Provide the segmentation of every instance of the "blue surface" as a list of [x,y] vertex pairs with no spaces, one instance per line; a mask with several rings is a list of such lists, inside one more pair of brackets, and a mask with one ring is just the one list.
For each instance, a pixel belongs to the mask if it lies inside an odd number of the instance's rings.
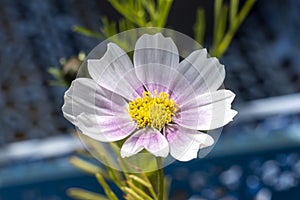
[[[279,200],[285,197],[291,200],[298,200],[300,193],[299,187],[300,175],[300,148],[293,148],[284,150],[258,152],[255,154],[242,154],[231,156],[208,158],[201,160],[196,160],[186,163],[175,163],[169,166],[165,170],[167,175],[172,175],[172,184],[171,188],[170,199],[187,199],[191,197],[201,196],[202,198],[210,200],[229,199],[235,199],[250,200],[255,198],[259,195],[263,195],[270,194],[272,198],[264,198],[266,199]],[[69,199],[66,195],[66,189],[73,187],[78,187],[93,191],[102,193],[101,188],[93,176],[86,175],[67,164],[67,157],[63,157],[54,161],[44,160],[43,162],[37,161],[25,164],[22,169],[12,165],[7,171],[7,173],[18,173],[22,174],[25,170],[32,173],[40,174],[40,179],[47,179],[42,181],[28,179],[25,183],[15,183],[7,188],[4,184],[0,189],[0,200],[7,200],[15,199],[20,200],[52,200]],[[48,165],[48,169],[41,168],[46,164]],[[59,173],[64,171],[64,169],[69,169],[63,174]],[[47,178],[47,171],[52,176]],[[58,165],[59,162],[64,162],[64,165]],[[116,189],[112,183],[112,188]]]

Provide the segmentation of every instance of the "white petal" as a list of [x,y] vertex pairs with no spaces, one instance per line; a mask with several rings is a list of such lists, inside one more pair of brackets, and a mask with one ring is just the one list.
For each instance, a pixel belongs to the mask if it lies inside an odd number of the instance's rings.
[[96,140],[104,142],[111,142],[120,140],[125,138],[131,134],[136,128],[136,123],[131,120],[129,116],[124,115],[120,116],[104,116],[88,115],[84,113],[83,113],[77,117],[77,121],[76,124],[82,133]]
[[127,139],[123,145],[121,149],[121,157],[129,157],[135,154],[136,154],[145,148],[148,151],[154,155],[158,157],[165,157],[167,156],[169,152],[169,148],[167,140],[165,138],[158,130],[150,128],[144,128],[140,130],[139,130]]
[[171,93],[169,89],[170,87],[171,81],[174,77],[174,73],[178,73],[173,68],[159,64],[149,64],[147,65],[141,65],[135,68],[136,74],[139,79],[147,89],[149,91],[150,91],[152,94],[155,89],[159,92],[166,92]]
[[180,161],[188,161],[198,157],[198,151],[203,148],[208,147],[214,144],[214,139],[209,135],[205,133],[202,133],[198,131],[189,129],[176,125],[171,125],[173,126],[168,126],[165,131],[165,134],[170,146],[170,154],[176,159]]
[[[198,95],[210,92],[216,91],[222,84],[224,80],[225,76],[225,71],[224,66],[219,63],[218,59],[214,58],[207,58],[207,53],[206,49],[202,49],[193,52],[186,58],[180,63],[176,69],[189,81],[190,85],[194,88],[194,92]],[[188,93],[190,91],[183,91],[183,94]]]
[[74,80],[71,85],[69,89],[65,92],[64,99],[64,104],[62,108],[63,114],[68,120],[74,124],[76,117],[82,113],[90,114],[105,115],[119,115],[123,113],[127,113],[127,102],[122,97],[107,90],[99,86],[94,80],[86,78],[79,78]]
[[184,104],[180,105],[179,110],[173,120],[178,124],[182,126],[190,129],[201,130],[210,130],[218,128],[223,126],[230,122],[237,113],[236,111],[231,109],[231,104],[236,94],[228,90],[218,90],[218,91],[197,96],[197,97],[192,99]]
[[134,63],[138,79],[143,83],[147,90],[153,93],[153,90],[157,90],[159,92],[165,92],[169,93],[171,98],[177,103],[180,103],[188,97],[190,97],[194,91],[194,89],[186,78],[181,72],[177,70],[179,64],[179,60],[178,51],[176,46],[171,38],[166,38],[161,34],[159,33],[154,35],[150,35],[146,34],[140,37],[136,45],[134,55]]
[[142,87],[142,85],[135,75],[133,66],[131,61],[127,54],[119,47],[113,43],[109,43],[107,46],[107,50],[104,56],[100,59],[88,59],[88,70],[92,78],[100,85],[111,91],[119,94],[129,100],[132,100],[139,96],[137,93],[136,89]]
[[134,63],[135,67],[137,67],[143,65],[153,64],[154,63],[172,67],[179,64],[179,57],[178,50],[172,39],[164,37],[161,33],[158,33],[154,35],[145,34],[143,35],[137,40],[134,53]]
[[179,105],[186,101],[188,99],[195,97],[194,89],[189,83],[183,75],[171,67],[165,66],[158,64],[148,64],[150,65],[145,65],[134,68],[138,77],[143,83],[147,90],[153,93],[155,89],[158,93],[163,92],[167,92],[172,100],[173,100]]

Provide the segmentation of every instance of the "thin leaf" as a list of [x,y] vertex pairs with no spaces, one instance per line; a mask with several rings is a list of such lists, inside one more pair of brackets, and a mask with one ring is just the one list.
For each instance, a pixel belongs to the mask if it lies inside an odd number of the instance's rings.
[[60,81],[56,80],[58,81],[50,80],[52,81],[48,81],[48,84],[51,86],[68,87],[70,85],[68,84],[64,81]]
[[133,200],[133,197],[129,194],[127,194],[123,196],[125,200]]
[[91,174],[94,174],[104,172],[103,169],[91,163],[80,158],[76,156],[72,156],[69,160],[70,163],[81,170]]
[[120,188],[123,189],[121,190],[128,194],[132,196],[134,198],[132,199],[141,200],[146,200],[144,199],[138,194],[133,190],[131,188],[125,187]]
[[130,177],[130,178],[135,181],[143,185],[148,188],[152,187],[151,183],[148,182],[148,181],[141,178],[135,175],[132,174],[128,176]]
[[214,37],[214,42],[213,42],[215,46],[218,46],[218,44],[220,40],[220,38],[218,38],[219,26],[221,18],[221,14],[222,10],[223,0],[215,0],[214,3],[214,33],[213,31],[214,36],[213,39]]
[[121,176],[120,172],[109,167],[107,167],[108,174],[112,181],[119,187],[121,187],[125,185],[125,183],[122,176]]
[[71,197],[72,198],[80,200],[88,200],[86,199],[93,200],[108,200],[108,198],[103,195],[89,191],[83,189],[77,188],[71,188],[67,190],[67,195]]
[[58,78],[62,78],[63,77],[62,72],[60,69],[54,67],[50,67],[49,69],[48,67],[48,73],[49,73],[55,77]]
[[[106,168],[109,176],[114,183],[119,187],[121,187],[125,185],[124,179],[121,173],[117,170],[112,169],[111,167],[107,166]],[[108,162],[106,158],[107,157],[104,157],[102,158],[105,163],[109,163]],[[127,172],[124,172],[124,176],[125,174]]]
[[137,10],[141,10],[142,8],[142,6],[144,1],[137,0],[136,2],[135,0],[135,9]]
[[234,26],[230,26],[229,30],[224,37],[222,41],[218,46],[218,48],[216,52],[214,52],[214,56],[219,57],[221,57],[224,53],[228,47],[232,40],[238,28],[245,19],[248,14],[256,1],[257,0],[247,0],[244,4],[241,10],[235,19],[233,23],[234,23]]
[[107,19],[109,18],[103,17],[102,16],[101,20],[103,24],[101,31],[106,38],[107,38],[116,34],[117,34],[118,30],[117,32],[117,27],[115,22],[111,22]]
[[147,1],[142,1],[143,5],[143,9],[147,10],[150,16],[150,21],[152,22],[156,22],[158,20],[159,16],[158,13],[159,11],[160,10],[156,9],[155,2],[153,0],[149,0]]
[[113,7],[122,15],[127,19],[133,23],[141,27],[146,26],[146,22],[135,13],[139,13],[134,10],[134,7],[130,7],[130,3],[127,2],[129,1],[123,1],[122,5],[118,0],[108,0]]
[[202,45],[204,40],[205,30],[205,25],[206,27],[205,20],[205,13],[204,9],[200,8],[197,10],[196,17],[196,21],[193,27],[195,40]]
[[72,27],[72,29],[73,31],[86,36],[89,37],[99,39],[103,39],[103,36],[102,35],[91,30],[87,28],[80,26],[75,25],[75,26]]
[[130,178],[136,182],[139,183],[147,188],[155,200],[156,198],[157,200],[157,196],[151,183],[147,176],[143,173],[141,173],[139,174],[143,177],[139,177],[135,175],[129,175]]
[[159,20],[156,25],[158,27],[164,27],[166,23],[167,19],[171,6],[173,2],[173,0],[158,0],[158,9],[160,12]]
[[231,0],[230,3],[230,16],[229,20],[230,22],[230,26],[234,26],[234,22],[237,15],[239,4],[239,0]]
[[247,0],[244,4],[244,5],[240,12],[239,13],[237,18],[239,25],[242,23],[250,11],[256,1],[257,0]]
[[221,8],[221,13],[219,22],[218,26],[217,39],[217,44],[219,44],[223,38],[225,33],[227,22],[228,7],[229,6],[225,5]]
[[129,187],[135,192],[142,197],[143,197],[144,200],[152,200],[152,198],[141,189],[136,186],[132,181],[129,181],[127,182]]
[[118,200],[117,196],[115,194],[108,185],[102,175],[103,174],[98,173],[97,172],[96,177],[99,183],[103,188],[105,192],[105,193],[110,200]]

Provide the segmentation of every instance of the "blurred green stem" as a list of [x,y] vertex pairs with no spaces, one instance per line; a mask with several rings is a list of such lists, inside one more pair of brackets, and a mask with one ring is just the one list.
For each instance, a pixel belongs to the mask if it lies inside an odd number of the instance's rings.
[[233,37],[241,24],[244,20],[250,11],[256,1],[257,0],[247,0],[243,6],[241,10],[238,15],[234,18],[232,13],[230,17],[232,21],[228,31],[220,42],[214,43],[211,54],[216,57],[221,57],[227,49],[231,42],[233,38]]
[[159,157],[156,158],[158,170],[157,172],[158,178],[157,180],[158,184],[158,192],[157,190],[158,195],[158,199],[160,200],[164,199],[164,171],[162,165],[162,159]]

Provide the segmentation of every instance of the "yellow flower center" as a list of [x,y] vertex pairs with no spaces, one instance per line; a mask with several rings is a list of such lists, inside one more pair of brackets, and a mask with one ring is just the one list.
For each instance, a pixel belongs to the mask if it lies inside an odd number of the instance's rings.
[[137,122],[139,128],[142,128],[148,126],[155,128],[160,131],[161,131],[164,126],[172,121],[172,117],[174,117],[178,107],[176,103],[173,100],[169,99],[169,94],[162,92],[158,95],[158,91],[154,90],[154,96],[149,92],[144,92],[142,98],[137,98],[129,103],[129,107],[128,112],[132,119]]

